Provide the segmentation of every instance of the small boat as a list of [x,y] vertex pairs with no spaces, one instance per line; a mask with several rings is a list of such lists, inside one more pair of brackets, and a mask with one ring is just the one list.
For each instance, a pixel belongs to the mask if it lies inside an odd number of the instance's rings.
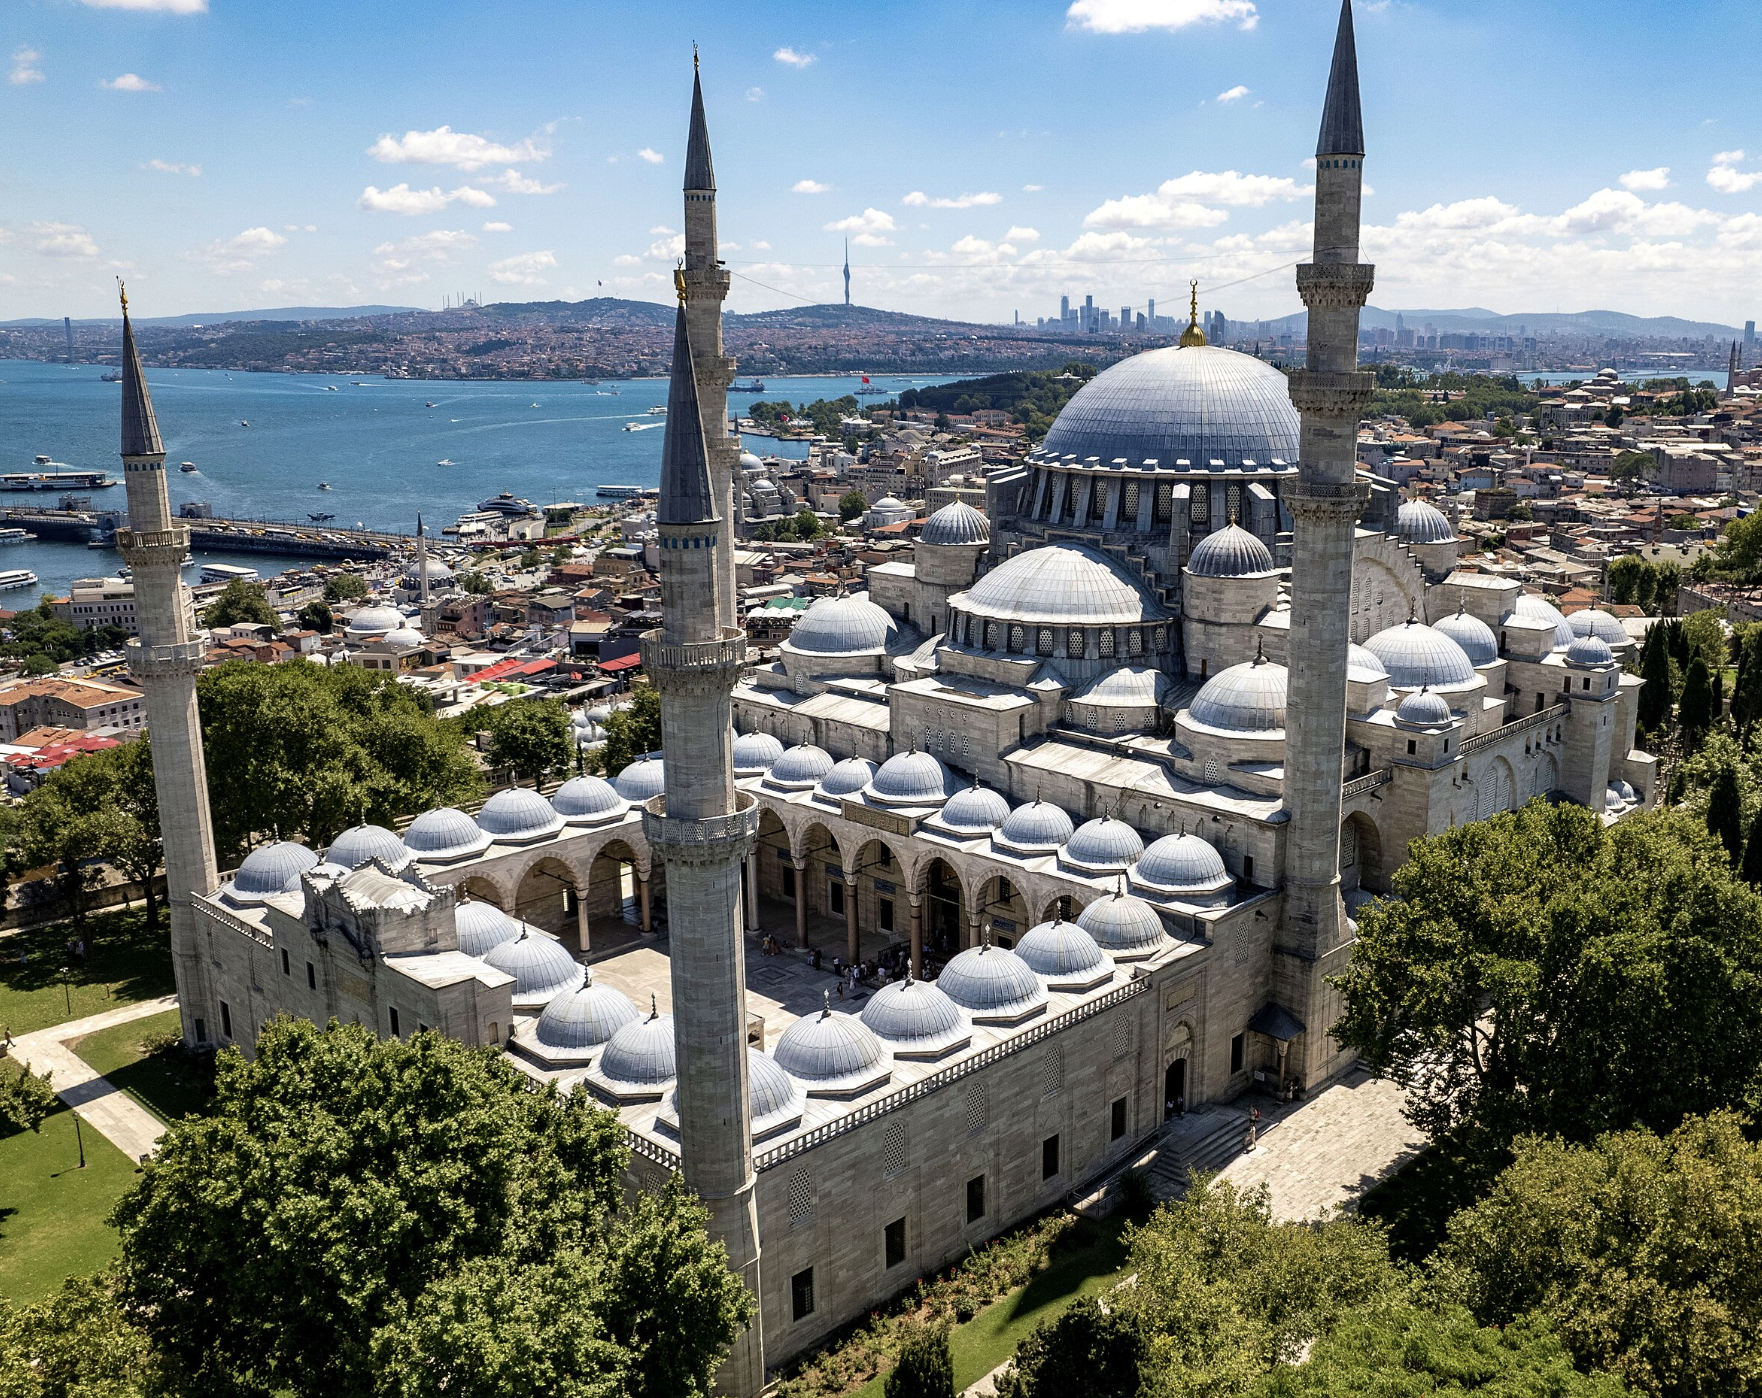
[[429,409],[437,408],[439,405],[432,401],[425,402],[425,407]]
[[629,432],[638,432],[662,426],[665,424],[657,423],[626,422],[622,430]]
[[436,462],[436,466],[452,466],[457,464],[449,458],[443,458]]
[[324,391],[336,392],[339,389],[333,385],[328,386],[324,386]]
[[180,464],[179,469],[181,473],[195,473],[198,469],[194,462],[189,461],[185,461]]
[[754,378],[745,384],[737,383],[730,385],[729,392],[740,393],[762,393],[766,391],[766,384],[758,378]]
[[13,527],[0,527],[0,545],[33,542],[37,536],[21,528]]
[[529,405],[532,409],[536,409],[540,407],[540,403],[534,402]]
[[308,513],[308,520],[315,523],[326,522],[335,519],[334,513],[324,512]]
[[120,383],[122,379],[122,374],[118,371],[109,371],[101,376],[101,381],[108,383]]
[[249,427],[249,423],[248,420],[241,420],[240,423],[241,427]]
[[85,546],[89,549],[94,549],[101,550],[111,547],[109,539],[93,539],[86,542]]
[[658,405],[649,408],[647,411],[650,416],[665,416],[668,410],[665,405]]
[[320,481],[317,486],[318,489],[326,491],[332,488],[328,482]]
[[35,585],[38,581],[37,574],[27,569],[0,570],[0,591]]

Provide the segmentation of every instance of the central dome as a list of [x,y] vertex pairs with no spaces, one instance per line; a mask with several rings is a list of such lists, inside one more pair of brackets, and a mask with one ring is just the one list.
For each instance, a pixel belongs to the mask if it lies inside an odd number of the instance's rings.
[[1135,466],[1149,459],[1166,468],[1217,469],[1297,461],[1299,449],[1299,418],[1290,401],[1285,374],[1252,357],[1218,346],[1148,350],[1112,366],[1078,391],[1058,416],[1042,444],[1046,456],[1098,457],[1105,464],[1122,457]]
[[1127,624],[1167,618],[1167,612],[1115,562],[1091,547],[1060,541],[1028,549],[991,570],[966,591],[949,600],[952,608],[990,619],[1011,622],[1069,624]]
[[852,654],[884,650],[897,636],[897,625],[889,614],[862,592],[839,597],[824,597],[813,603],[799,618],[784,644],[795,651],[816,654]]

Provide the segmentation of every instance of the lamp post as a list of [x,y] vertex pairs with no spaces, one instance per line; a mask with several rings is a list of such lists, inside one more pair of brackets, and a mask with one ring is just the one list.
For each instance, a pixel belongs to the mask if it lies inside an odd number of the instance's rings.
[[64,998],[67,1014],[71,1020],[70,968],[64,965],[60,970],[60,975],[63,981],[64,991]]
[[83,1149],[83,1134],[81,1129],[80,1118],[76,1108],[72,1111],[76,1132],[76,1140],[78,1147],[80,1169],[86,1168],[86,1160]]

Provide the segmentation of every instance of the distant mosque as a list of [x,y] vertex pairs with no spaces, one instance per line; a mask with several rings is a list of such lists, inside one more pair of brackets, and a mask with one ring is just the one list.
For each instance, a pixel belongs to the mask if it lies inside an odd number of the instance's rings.
[[[1315,248],[1296,276],[1308,313],[1308,367],[1290,375],[1206,341],[1195,312],[1180,345],[1127,358],[1081,388],[1028,461],[984,478],[985,511],[959,500],[929,517],[910,562],[873,567],[867,592],[814,602],[768,664],[748,658],[733,568],[740,441],[729,425],[715,185],[701,89],[694,80],[684,192],[686,233],[658,516],[664,625],[643,639],[643,668],[660,695],[667,746],[614,776],[497,792],[475,813],[433,809],[400,832],[357,826],[321,853],[289,842],[257,849],[224,880],[214,868],[193,685],[202,659],[177,590],[185,530],[166,507],[162,446],[125,317],[124,442],[131,521],[117,541],[135,570],[143,633],[129,653],[149,697],[186,1039],[246,1048],[275,1013],[360,1022],[399,1037],[429,1029],[503,1049],[534,1079],[589,1093],[623,1121],[637,1188],[682,1171],[761,1308],[720,1377],[725,1392],[756,1395],[772,1371],[931,1271],[1124,1165],[1168,1114],[1245,1093],[1314,1091],[1352,1066],[1329,1036],[1362,902],[1386,891],[1410,841],[1546,796],[1617,817],[1653,802],[1655,759],[1633,747],[1638,680],[1621,672],[1629,637],[1606,612],[1561,613],[1510,580],[1458,569],[1454,527],[1429,503],[1397,503],[1355,464],[1356,428],[1374,381],[1357,368],[1358,321],[1374,275],[1358,258],[1363,138],[1350,0],[1343,4],[1316,153]],[[834,959],[886,967],[866,985],[832,977]]]

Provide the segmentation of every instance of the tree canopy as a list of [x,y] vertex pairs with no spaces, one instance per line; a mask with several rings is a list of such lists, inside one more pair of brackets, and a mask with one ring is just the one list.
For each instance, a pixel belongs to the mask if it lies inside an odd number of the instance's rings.
[[364,579],[354,573],[334,573],[325,581],[324,600],[331,604],[364,600],[368,594],[368,587]]
[[489,761],[497,767],[512,767],[517,777],[536,786],[546,778],[568,772],[574,757],[567,706],[555,698],[524,698],[483,710],[483,725],[490,735]]
[[649,685],[632,688],[630,705],[612,712],[605,725],[606,743],[600,754],[607,776],[614,776],[646,753],[662,750],[663,742],[659,693]]
[[125,628],[108,625],[92,628],[82,628],[56,615],[49,599],[45,596],[36,606],[20,610],[6,626],[6,639],[0,646],[0,655],[39,661],[38,673],[50,673],[61,664],[87,657],[122,644],[129,637]]
[[99,871],[98,861],[108,862],[144,888],[146,926],[156,925],[158,897],[153,878],[161,860],[161,833],[149,738],[144,736],[115,748],[77,756],[54,771],[22,803],[17,833],[20,855],[27,867],[58,864],[63,890],[70,900],[76,917],[83,919],[85,893]]
[[213,629],[243,623],[266,626],[279,631],[280,623],[277,613],[268,600],[266,588],[261,584],[234,577],[204,613],[204,624]]

